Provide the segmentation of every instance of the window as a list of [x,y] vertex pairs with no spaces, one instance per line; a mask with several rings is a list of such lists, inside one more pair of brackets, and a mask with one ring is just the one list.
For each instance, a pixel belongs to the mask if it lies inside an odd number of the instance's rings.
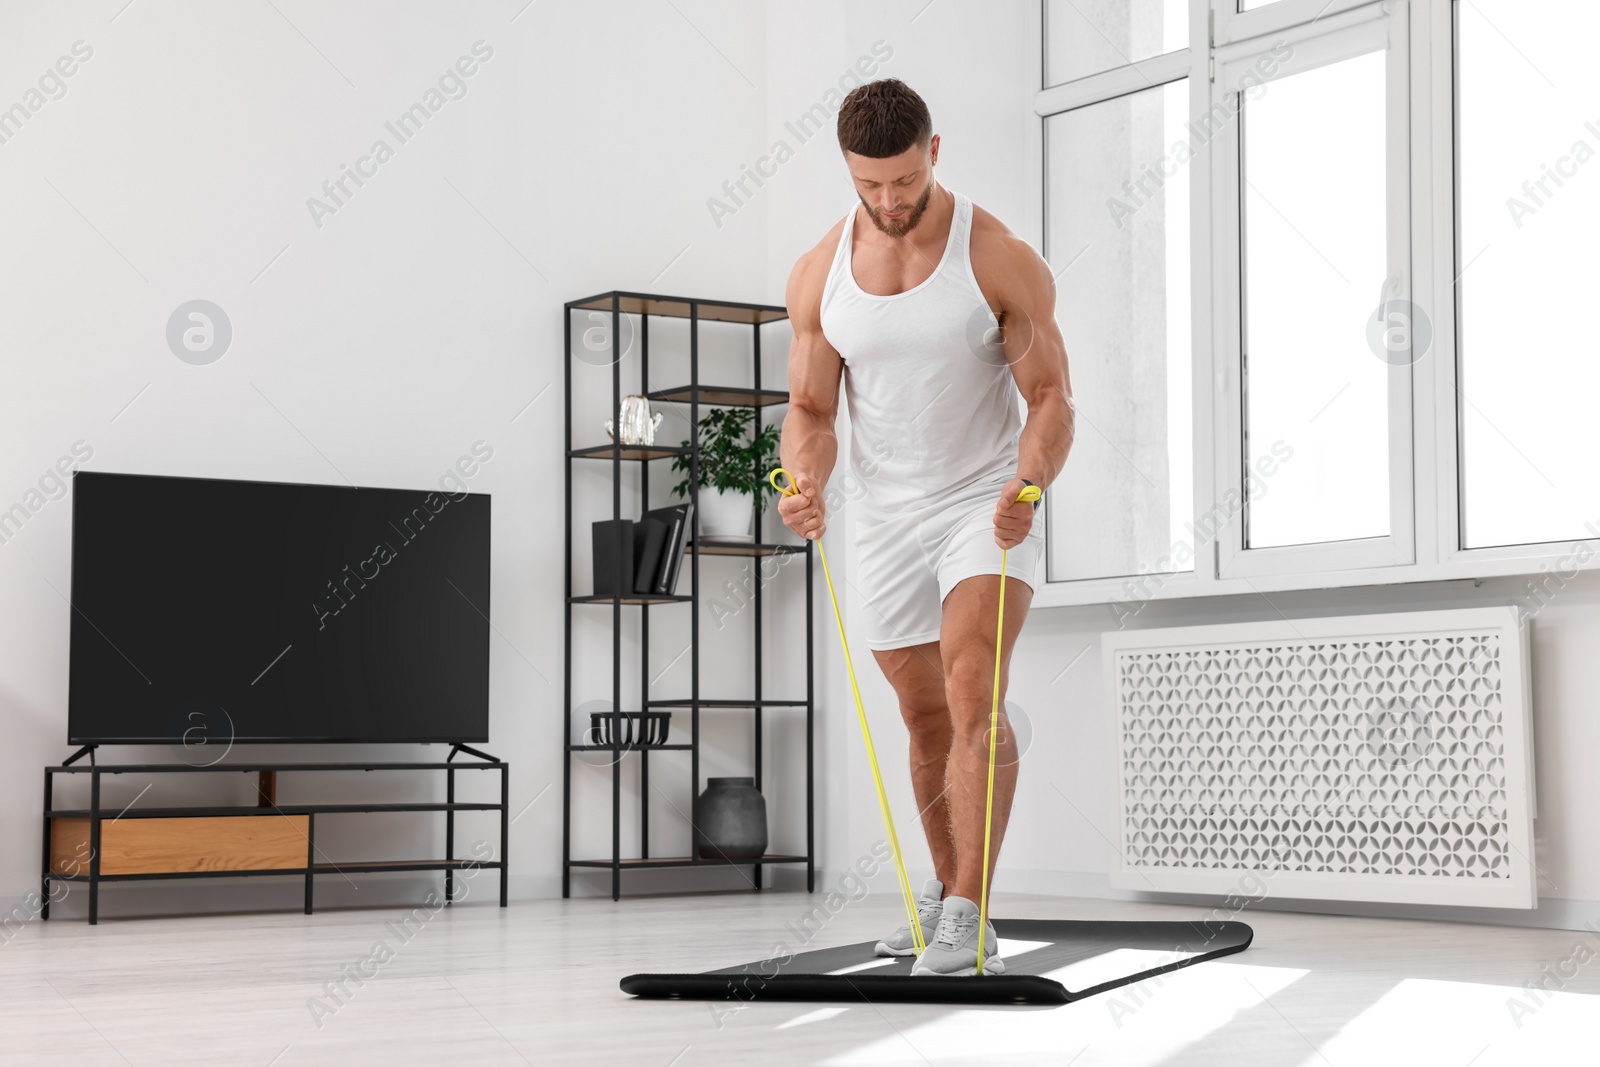
[[1213,298],[1229,310],[1217,339],[1232,387],[1218,400],[1227,438],[1218,479],[1224,497],[1241,500],[1239,519],[1218,535],[1218,577],[1246,577],[1389,566],[1413,559],[1411,351],[1405,344],[1395,351],[1387,311],[1404,299],[1409,249],[1408,146],[1395,134],[1407,125],[1407,62],[1399,20],[1374,4],[1330,35],[1308,25],[1292,35],[1276,32],[1234,49],[1219,65],[1213,107],[1225,120],[1212,145],[1220,165]]
[[1055,85],[1188,47],[1188,0],[1045,0],[1045,85]]
[[[1246,547],[1262,547],[1384,536],[1390,532],[1386,366],[1368,351],[1362,326],[1386,280],[1383,54],[1371,53],[1277,81],[1265,96],[1243,108],[1244,329],[1246,469],[1262,469],[1278,441],[1290,443],[1294,461],[1281,464],[1270,490],[1247,504]],[[1337,166],[1307,167],[1307,159],[1337,160]],[[1306,329],[1310,323],[1339,323],[1340,329]]]
[[[1586,417],[1600,388],[1600,362],[1583,328],[1600,270],[1584,245],[1600,225],[1600,74],[1587,59],[1587,44],[1600,36],[1600,6],[1565,0],[1213,0],[1207,5],[1135,0],[1042,0],[1043,87],[1037,95],[1043,250],[1057,276],[1057,302],[1080,414],[1073,454],[1050,500],[1046,578],[1034,604],[1113,603],[1129,599],[1534,573],[1588,541],[1579,564],[1600,567],[1600,479],[1592,475]],[[1208,23],[1189,27],[1190,6]]]
[[1469,548],[1593,538],[1600,523],[1600,487],[1590,442],[1576,436],[1593,422],[1600,372],[1591,309],[1600,281],[1591,241],[1600,230],[1600,72],[1593,64],[1590,46],[1600,35],[1600,11],[1592,3],[1473,0],[1458,7],[1458,159],[1460,231],[1457,268],[1460,311],[1458,419],[1464,544]]
[[[1058,316],[1068,350],[1100,353],[1104,358],[1077,362],[1072,369],[1077,421],[1075,460],[1064,469],[1051,499],[1064,507],[1049,546],[1048,573],[1053,580],[1189,570],[1195,548],[1187,529],[1192,503],[1192,420],[1188,154],[1184,151],[1188,85],[1181,81],[1063,112],[1046,120],[1047,167],[1052,187],[1067,194],[1053,199],[1047,218],[1045,252],[1058,281]],[[1091,511],[1068,515],[1084,499],[1103,503]]]

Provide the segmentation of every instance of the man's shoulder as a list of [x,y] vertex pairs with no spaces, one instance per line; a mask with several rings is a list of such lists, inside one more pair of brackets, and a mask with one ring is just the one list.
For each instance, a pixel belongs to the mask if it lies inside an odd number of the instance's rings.
[[815,245],[800,256],[791,272],[787,289],[789,307],[792,315],[802,307],[816,308],[820,304],[829,271],[846,223],[854,220],[853,216],[835,223]]
[[986,290],[992,284],[998,286],[1028,278],[1042,266],[1043,262],[1036,249],[1023,238],[1012,231],[996,216],[974,203],[972,209],[970,252],[974,273]]
[[974,259],[981,255],[987,258],[1011,258],[1030,260],[1037,253],[1029,243],[1011,230],[996,216],[973,202],[972,208],[971,241]]
[[854,217],[853,213],[834,224],[815,245],[801,256],[796,265],[796,270],[806,269],[813,270],[820,268],[824,270],[830,265],[842,237],[843,231],[847,223],[853,222]]

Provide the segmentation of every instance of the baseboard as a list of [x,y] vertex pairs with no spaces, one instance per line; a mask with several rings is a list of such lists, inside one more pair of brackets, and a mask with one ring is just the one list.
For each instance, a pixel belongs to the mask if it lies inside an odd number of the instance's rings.
[[[1449,922],[1562,930],[1592,930],[1591,923],[1600,923],[1600,901],[1543,897],[1535,909],[1508,909],[1293,899],[1269,897],[1249,903],[1247,910]],[[1060,871],[1005,870],[996,875],[995,892],[1074,898],[1189,905],[1207,908],[1223,907],[1223,898],[1200,895],[1130,892],[1112,888],[1105,873]],[[805,890],[804,871],[778,871],[773,888]],[[818,868],[816,883],[818,894],[837,887],[843,872]],[[907,871],[914,890],[933,873],[929,871]],[[882,871],[874,882],[887,878],[892,885],[892,872]]]
[[[1390,903],[1310,900],[1268,896],[1248,904],[1247,910],[1449,922],[1565,930],[1590,930],[1589,924],[1600,920],[1600,901],[1543,897],[1535,909],[1507,909]],[[1003,880],[997,875],[996,890],[1040,895],[1220,907],[1224,898],[1201,895],[1134,892],[1112,889],[1106,874],[1083,872],[1047,871],[1006,872]]]

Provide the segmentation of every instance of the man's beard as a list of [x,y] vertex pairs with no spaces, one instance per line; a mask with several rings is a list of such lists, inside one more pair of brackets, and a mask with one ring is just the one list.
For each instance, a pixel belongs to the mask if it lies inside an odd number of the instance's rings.
[[862,203],[875,227],[888,236],[895,238],[904,236],[918,224],[930,201],[934,183],[931,179],[915,204],[901,219],[888,219],[881,217],[879,211],[875,209],[862,198]]

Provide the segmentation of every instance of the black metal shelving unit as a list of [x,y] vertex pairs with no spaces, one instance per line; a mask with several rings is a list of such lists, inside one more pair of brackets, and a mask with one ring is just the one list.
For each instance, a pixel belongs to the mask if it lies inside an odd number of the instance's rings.
[[[751,543],[697,543],[691,531],[686,532],[690,578],[689,595],[575,596],[573,588],[573,463],[579,461],[610,461],[612,468],[612,520],[622,519],[621,488],[624,460],[640,464],[640,501],[648,508],[650,461],[688,454],[691,466],[691,499],[698,524],[698,426],[701,405],[756,407],[753,433],[761,432],[761,409],[787,403],[788,393],[761,387],[762,326],[788,318],[784,307],[614,291],[565,304],[565,435],[566,593],[563,736],[567,755],[563,765],[563,897],[569,897],[572,869],[610,869],[613,900],[621,899],[621,871],[658,868],[752,866],[754,890],[760,891],[764,864],[806,864],[808,892],[815,889],[814,771],[813,545],[768,543],[762,540],[763,515],[753,502],[755,535]],[[699,763],[701,709],[748,709],[753,717],[753,776],[758,790],[763,784],[763,712],[768,709],[803,709],[805,720],[805,854],[770,853],[757,860],[706,860],[694,855],[664,858],[649,855],[649,756],[652,751],[689,751],[692,797],[701,790]],[[700,698],[699,616],[701,556],[762,557],[792,553],[805,555],[805,699],[767,699],[763,693],[762,644],[762,581],[754,582],[754,693],[749,700]],[[639,315],[639,392],[652,401],[688,404],[691,447],[606,445],[573,447],[573,314],[582,312],[610,313],[612,416],[619,412],[622,396],[621,315]],[[573,743],[573,606],[611,604],[613,651],[611,746]],[[572,859],[572,755],[586,750],[612,753],[612,848],[610,857]],[[688,710],[691,740],[686,744],[622,744],[622,606],[640,607],[640,709]],[[691,660],[690,694],[672,699],[650,699],[649,654],[651,606],[688,604]],[[699,378],[699,323],[704,321],[749,325],[753,339],[753,385],[748,387],[706,385]],[[681,318],[689,321],[689,379],[687,384],[652,391],[649,381],[649,324],[651,317]],[[637,752],[640,789],[640,837],[637,857],[623,856],[621,826],[622,754]]]

